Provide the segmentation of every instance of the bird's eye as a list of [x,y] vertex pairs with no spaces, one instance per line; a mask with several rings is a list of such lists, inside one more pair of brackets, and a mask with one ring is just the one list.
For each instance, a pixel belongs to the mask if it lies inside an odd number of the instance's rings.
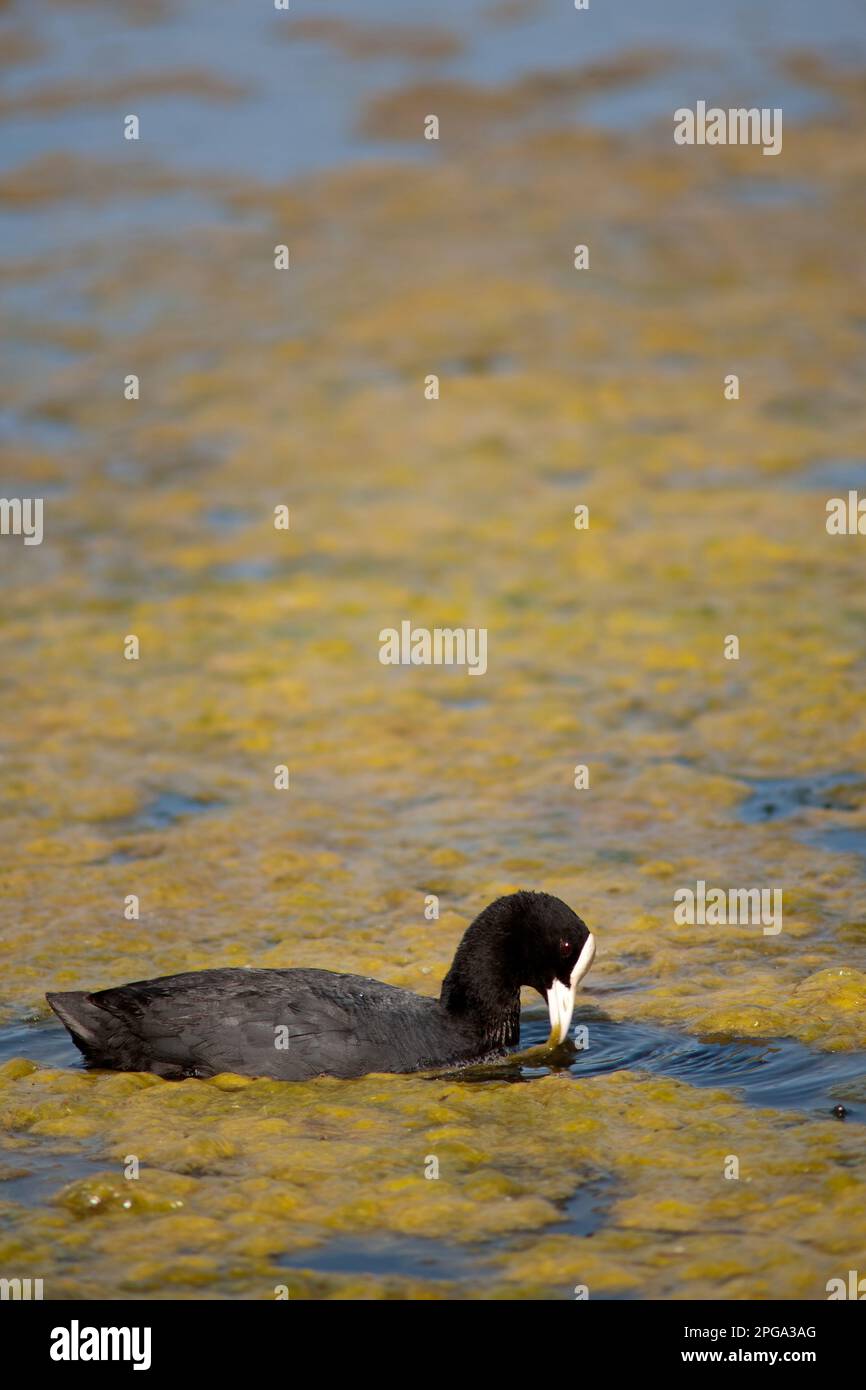
[[573,952],[573,943],[567,939],[561,939],[559,945],[560,955],[564,958],[568,957]]

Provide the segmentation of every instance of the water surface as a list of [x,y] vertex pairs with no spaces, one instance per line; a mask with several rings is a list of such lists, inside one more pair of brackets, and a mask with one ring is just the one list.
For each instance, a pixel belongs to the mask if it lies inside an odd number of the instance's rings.
[[[4,1273],[46,1278],[47,1297],[269,1297],[288,1280],[293,1297],[570,1297],[579,1282],[595,1297],[824,1298],[826,1280],[859,1265],[866,1238],[862,1133],[866,947],[863,540],[826,535],[826,498],[857,484],[863,437],[863,6],[842,0],[701,7],[682,0],[609,6],[446,4],[387,55],[366,57],[355,6],[292,6],[293,19],[340,17],[353,23],[290,41],[273,13],[187,1],[153,6],[6,7],[5,140],[0,173],[0,287],[10,368],[0,389],[5,494],[45,498],[44,544],[0,543],[4,633],[0,783],[4,1060],[0,1069],[0,1256]],[[477,1077],[181,1083],[83,1070],[43,994],[219,965],[332,967],[434,993],[468,921],[493,897],[522,886],[559,893],[591,923],[600,947],[584,1002],[589,1050],[540,1062],[536,1054]],[[697,101],[784,106],[784,151],[674,147],[671,110]],[[488,628],[488,674],[380,666],[377,633],[401,621]],[[674,893],[697,882],[783,890],[784,931],[675,924]],[[142,115],[142,141],[122,142],[118,123],[129,109]],[[417,133],[429,109],[443,117],[436,149]],[[546,1021],[529,1010],[523,1042],[541,1043]],[[125,372],[141,375],[140,401],[121,399]],[[376,0],[364,22],[397,17],[396,5]],[[273,270],[273,246],[290,245],[291,271]],[[592,269],[573,270],[573,246],[586,242]],[[274,506],[290,507],[291,530],[274,530]],[[140,661],[122,659],[127,634],[140,637]],[[590,506],[590,529],[574,531],[575,505]],[[740,375],[740,400],[724,400],[727,373]],[[424,400],[427,374],[440,375],[440,400]],[[574,790],[575,765],[590,767],[590,789]],[[740,636],[740,660],[723,659],[729,633]]]

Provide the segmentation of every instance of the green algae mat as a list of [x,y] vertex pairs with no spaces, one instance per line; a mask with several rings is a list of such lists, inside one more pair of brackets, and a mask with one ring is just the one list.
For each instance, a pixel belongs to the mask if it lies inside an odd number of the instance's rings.
[[[49,1298],[647,1298],[826,1298],[827,1282],[866,1267],[866,877],[866,536],[828,530],[827,501],[866,487],[863,425],[866,199],[864,74],[792,53],[780,64],[813,98],[773,159],[750,147],[678,148],[668,122],[620,129],[561,119],[561,103],[657,76],[659,57],[638,52],[573,82],[444,83],[422,75],[364,102],[356,119],[379,154],[278,179],[253,170],[179,169],[149,152],[38,154],[0,172],[1,218],[75,220],[87,233],[14,249],[0,265],[19,357],[0,390],[8,431],[2,495],[44,498],[43,543],[2,536],[2,1064],[0,1068],[0,1272],[42,1278]],[[589,1046],[574,1058],[476,1077],[381,1077],[291,1085],[225,1076],[206,1083],[84,1071],[50,1018],[43,994],[214,966],[319,966],[435,993],[465,926],[492,897],[523,886],[561,895],[593,928],[599,951],[582,999]],[[242,94],[199,68],[130,88],[41,86],[30,104],[105,117],[173,92],[231,105]],[[381,663],[379,633],[402,624],[486,630],[486,671]],[[676,920],[675,893],[699,885],[780,890],[781,929],[723,919]],[[627,1047],[607,1072],[593,1068],[593,1040],[619,1028],[699,1040],[692,1069],[664,1075]],[[797,1043],[777,1094],[751,1095],[737,1067],[700,1074],[707,1050],[747,1041],[761,1058],[777,1038]],[[395,39],[397,55],[447,61],[460,42],[432,32]],[[330,36],[347,64],[364,60],[364,41],[339,28]],[[428,111],[445,116],[436,155],[419,148]],[[136,218],[144,197],[171,210],[154,228]],[[0,113],[28,118],[25,88]],[[19,59],[40,36],[17,28]],[[813,1067],[830,1080],[801,1095]]]

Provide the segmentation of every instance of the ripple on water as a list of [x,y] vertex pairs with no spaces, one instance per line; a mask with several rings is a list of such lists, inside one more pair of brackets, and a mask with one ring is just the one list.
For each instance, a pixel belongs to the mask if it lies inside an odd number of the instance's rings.
[[[863,1086],[866,1075],[866,1052],[822,1052],[789,1039],[696,1038],[673,1031],[599,1017],[594,1010],[578,1010],[574,1019],[588,1028],[588,1048],[579,1051],[570,1046],[556,1053],[556,1062],[576,1079],[623,1070],[633,1070],[671,1077],[694,1086],[736,1090],[743,1102],[765,1108],[802,1111],[815,1116],[828,1116],[839,1101],[845,1102],[851,1119],[866,1123]],[[547,1017],[524,1015],[521,1037],[521,1049],[543,1046],[550,1030]],[[529,1080],[549,1073],[553,1066],[524,1063],[516,1058],[503,1066],[511,1070],[511,1079]],[[475,1068],[466,1080],[483,1081],[485,1068]],[[491,1067],[493,1074],[503,1068]]]
[[0,1202],[9,1201],[25,1207],[41,1206],[53,1200],[61,1189],[69,1183],[94,1176],[103,1166],[99,1153],[70,1153],[68,1149],[46,1142],[38,1148],[31,1145],[18,1156],[15,1150],[3,1152],[0,1156]]
[[81,1056],[65,1029],[58,1029],[53,1020],[46,1024],[17,1023],[0,1029],[0,1066],[15,1058],[24,1058],[51,1068],[65,1068],[81,1066]]

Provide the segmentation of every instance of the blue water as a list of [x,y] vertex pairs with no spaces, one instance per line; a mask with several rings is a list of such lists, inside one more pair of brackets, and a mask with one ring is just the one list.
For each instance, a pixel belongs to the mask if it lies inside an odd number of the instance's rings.
[[[419,140],[412,148],[368,139],[359,134],[359,118],[371,97],[419,80],[444,79],[497,85],[535,71],[588,66],[639,48],[657,51],[671,58],[670,69],[643,82],[624,84],[565,110],[564,120],[634,131],[658,119],[669,121],[675,107],[703,98],[710,103],[782,106],[788,122],[826,105],[826,96],[790,78],[778,61],[781,51],[799,48],[856,62],[866,56],[866,18],[861,0],[753,0],[721,4],[688,0],[595,0],[587,12],[576,12],[568,0],[526,6],[523,21],[494,23],[489,0],[441,0],[432,8],[397,0],[367,0],[362,7],[344,0],[292,0],[291,11],[277,13],[264,4],[214,4],[209,0],[181,0],[154,23],[129,22],[127,6],[116,12],[104,5],[42,6],[17,0],[5,11],[4,25],[36,35],[44,51],[4,72],[7,97],[64,81],[84,81],[95,94],[103,83],[138,75],[190,70],[213,74],[238,86],[234,99],[153,94],[79,102],[60,111],[47,106],[5,117],[0,173],[57,152],[83,159],[152,162],[181,172],[242,175],[280,181],[358,159],[405,159],[448,155]],[[122,234],[240,216],[183,183],[176,191],[148,196],[121,191],[113,204],[69,197],[45,207],[12,212],[0,204],[0,253],[22,254],[88,239],[94,226]],[[347,16],[365,22],[389,20],[453,30],[463,41],[462,51],[448,60],[420,63],[390,58],[354,61],[321,41],[286,42],[282,35],[297,17]],[[136,145],[122,139],[121,121],[130,110],[140,117],[143,135]]]
[[842,772],[797,777],[751,779],[753,790],[740,806],[741,818],[750,823],[760,823],[796,815],[803,809],[812,808],[828,811],[853,811],[860,806],[866,795],[866,785],[862,776],[855,772]]

